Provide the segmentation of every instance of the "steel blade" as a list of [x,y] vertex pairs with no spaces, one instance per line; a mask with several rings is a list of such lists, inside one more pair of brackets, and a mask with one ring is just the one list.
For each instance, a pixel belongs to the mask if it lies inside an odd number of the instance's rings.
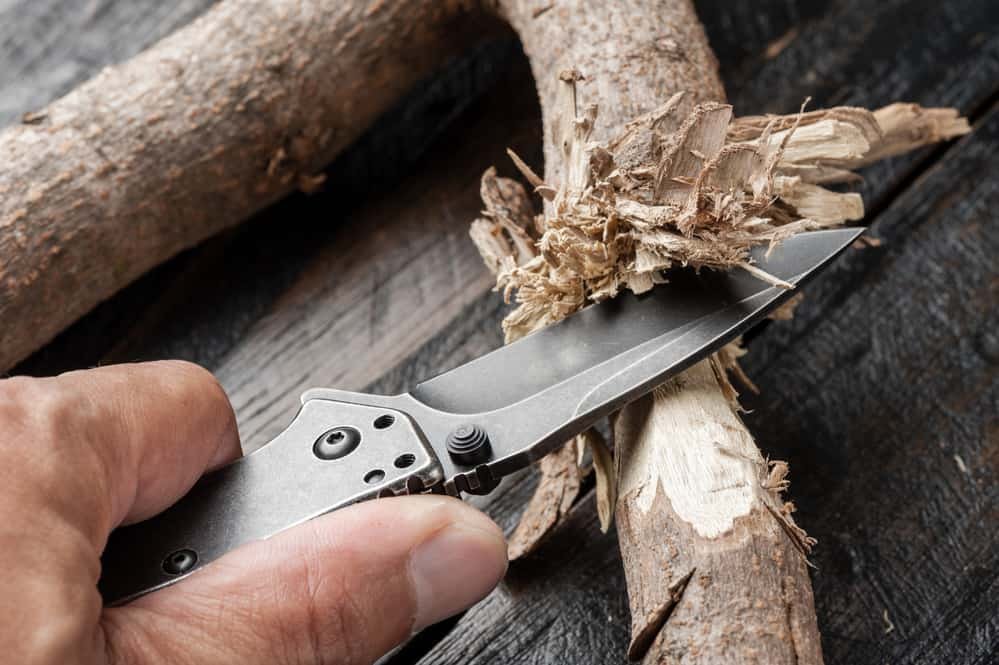
[[[632,357],[645,343],[655,340],[664,343],[687,334],[714,316],[710,330],[698,330],[692,344],[674,348],[672,353],[661,356],[650,372],[667,371],[689,354],[698,354],[703,347],[719,347],[738,334],[726,336],[728,330],[754,324],[792,294],[783,289],[772,287],[745,271],[716,272],[704,270],[698,275],[691,271],[679,271],[666,283],[639,297],[628,293],[606,302],[589,307],[563,321],[418,385],[410,394],[423,403],[441,411],[471,414],[492,411],[514,404],[616,358]],[[863,229],[850,228],[803,233],[785,240],[767,256],[764,247],[752,252],[754,263],[768,273],[793,284],[801,284],[859,236]]]

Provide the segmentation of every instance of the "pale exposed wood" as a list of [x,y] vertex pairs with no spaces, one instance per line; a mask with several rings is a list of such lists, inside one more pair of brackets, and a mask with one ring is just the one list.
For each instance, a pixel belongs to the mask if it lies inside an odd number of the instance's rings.
[[748,116],[735,119],[727,131],[731,141],[759,141],[768,128],[772,132],[766,140],[773,145],[787,141],[779,168],[782,173],[799,176],[810,183],[831,183],[856,180],[856,176],[850,171],[888,157],[908,152],[920,147],[966,134],[970,131],[969,121],[952,108],[928,108],[909,103],[895,103],[873,111],[854,107],[841,107],[783,116]]
[[790,663],[822,662],[805,557],[806,544],[789,525],[776,487],[771,487],[768,465],[718,386],[716,376],[707,360],[620,413],[615,430],[621,475],[618,528],[632,608],[632,641],[628,656],[645,662]]
[[971,130],[967,118],[961,117],[956,109],[948,108],[937,108],[927,109],[915,104],[896,103],[877,110],[874,114],[882,132],[882,139],[864,159],[864,163],[869,163],[906,152],[918,146],[937,142],[966,134]]
[[[989,312],[997,228],[988,215],[997,205],[994,180],[983,176],[996,169],[996,114],[977,107],[997,84],[997,14],[987,1],[927,2],[856,2],[788,4],[780,0],[752,3],[706,0],[699,3],[738,110],[792,111],[808,93],[828,101],[873,104],[899,96],[975,109],[976,135],[944,150],[908,156],[866,172],[865,197],[895,201],[875,224],[882,247],[853,254],[807,291],[807,300],[795,322],[771,326],[753,339],[749,365],[765,392],[752,406],[751,427],[765,449],[794,457],[795,495],[822,543],[813,556],[819,571],[816,592],[828,661],[848,663],[981,663],[995,650],[994,586],[996,577],[995,464],[996,365],[979,354],[996,336],[981,317]],[[582,505],[537,558],[512,570],[513,593],[503,589],[472,611],[422,662],[441,665],[526,662],[606,664],[628,644],[620,560],[601,540],[590,505]],[[92,333],[132,337],[130,359],[171,353],[193,357],[238,343],[240,327],[205,309],[218,302],[196,278],[185,286],[134,289],[34,359],[29,368],[52,367],[60,353],[66,368],[89,365],[88,342]],[[20,112],[18,90],[29,90],[39,106],[52,96],[42,72],[94,66],[97,48],[65,64],[54,62],[21,76],[21,62],[46,63],[39,53],[65,53],[79,34],[48,40],[25,17],[43,11],[45,30],[57,30],[84,5],[102,8],[95,23],[113,23],[119,10],[155,6],[154,18],[186,3],[13,0],[0,21],[0,34],[23,33],[21,42],[5,38],[0,103]],[[386,390],[406,390],[414,381],[482,352],[484,339],[498,345],[499,299],[489,294],[394,371]],[[257,285],[278,271],[276,259],[240,268],[232,250],[246,252],[246,244],[230,248],[228,266],[211,271],[211,280],[231,280],[233,301],[267,301]],[[335,350],[327,337],[298,336],[293,323],[303,312],[322,320],[322,313],[299,304],[297,295],[266,314],[290,323],[283,337],[267,344],[308,348],[318,360]],[[801,24],[803,39],[761,71],[756,66],[762,45],[784,33],[787,19]],[[436,171],[414,170],[423,190],[479,172],[490,162],[509,172],[501,151],[466,174],[442,161]],[[460,227],[479,205],[438,206],[430,194],[407,204],[429,206],[417,226],[451,213]],[[116,55],[145,32],[129,25],[122,38],[99,25],[92,28]],[[182,319],[186,323],[132,329],[124,322],[145,308],[162,310],[163,321]],[[278,362],[247,367],[247,381],[261,385],[290,373]],[[313,244],[337,246],[368,230],[380,213]],[[507,483],[488,499],[500,499],[503,525],[521,508]],[[350,305],[387,313],[381,289]],[[488,106],[494,105],[532,86],[528,79],[503,87]],[[333,277],[307,280],[319,295],[339,287]],[[257,227],[239,236],[264,245],[275,238]],[[326,201],[313,199],[301,208],[321,218],[328,212]],[[190,257],[201,265],[225,244],[217,242]],[[470,132],[445,141],[456,148],[478,135]],[[353,354],[341,361],[366,367],[370,356]],[[912,58],[913,50],[945,56],[949,60]],[[447,243],[456,253],[465,245],[461,233]],[[822,62],[837,62],[810,76],[821,51]],[[117,314],[122,327],[95,324]],[[896,630],[884,636],[886,610]],[[440,283],[430,272],[422,272],[430,288]],[[954,463],[954,452],[967,464],[967,475]],[[295,352],[304,373],[309,354]],[[474,313],[486,317],[477,327],[468,320]],[[933,163],[914,188],[909,181]],[[322,276],[329,268],[316,263],[312,274]],[[440,271],[452,270],[434,253]],[[297,256],[282,263],[296,271]],[[263,402],[283,403],[276,392]],[[386,336],[405,331],[381,327]],[[288,414],[269,408],[278,421]],[[507,132],[487,123],[486,132]],[[419,659],[412,651],[400,663]],[[533,166],[541,160],[522,152]]]
[[566,119],[558,116],[556,104],[560,72],[576,69],[584,77],[576,84],[582,100],[599,105],[602,120],[593,138],[598,141],[612,136],[627,122],[650,110],[679,90],[688,90],[693,101],[719,100],[725,95],[717,74],[717,62],[707,43],[689,0],[620,0],[613,2],[590,0],[553,4],[552,9],[536,17],[532,16],[539,3],[534,0],[508,0],[497,3],[522,40],[531,63],[541,100],[545,133],[545,180],[551,182],[562,182],[563,147],[554,138],[562,132]]
[[585,432],[582,438],[586,448],[590,451],[595,479],[595,492],[596,506],[602,532],[606,533],[610,528],[617,503],[618,487],[618,477],[612,452],[602,434],[597,429],[592,429]]
[[[769,284],[788,289],[793,287],[752,264],[749,249],[764,244],[771,246],[796,233],[838,225],[864,217],[860,194],[836,192],[815,183],[858,178],[850,169],[865,163],[868,153],[890,143],[890,150],[915,147],[944,134],[923,130],[921,119],[948,115],[948,110],[908,106],[908,118],[893,122],[893,139],[887,142],[875,114],[863,109],[841,107],[813,113],[732,121],[732,107],[721,103],[690,104],[682,92],[626,126],[621,133],[607,142],[591,141],[594,129],[602,123],[598,106],[584,103],[577,87],[581,75],[574,70],[560,79],[559,105],[569,131],[561,132],[566,180],[546,183],[516,158],[514,163],[545,197],[546,213],[536,218],[520,185],[507,196],[500,191],[500,181],[491,170],[483,176],[484,217],[473,222],[472,235],[508,301],[514,296],[518,307],[503,323],[509,341],[567,316],[587,302],[612,298],[623,288],[640,294],[664,279],[662,272],[677,267],[720,269],[741,268]],[[953,131],[967,131],[966,122],[955,117]],[[508,198],[518,202],[512,207],[503,201]]]

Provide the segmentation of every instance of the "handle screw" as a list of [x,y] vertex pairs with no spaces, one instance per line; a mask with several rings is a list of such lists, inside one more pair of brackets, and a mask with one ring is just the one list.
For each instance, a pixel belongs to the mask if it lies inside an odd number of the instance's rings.
[[166,557],[162,565],[163,571],[170,575],[181,575],[193,569],[198,560],[197,554],[194,550],[188,549],[181,549],[173,552]]
[[357,429],[350,427],[337,427],[323,433],[315,442],[313,446],[313,453],[321,460],[332,460],[341,458],[351,453],[359,444],[361,440],[361,434]]
[[446,446],[451,457],[456,463],[468,466],[472,466],[487,461],[491,454],[491,447],[489,439],[485,431],[477,425],[471,424],[463,424],[451,432],[446,439]]

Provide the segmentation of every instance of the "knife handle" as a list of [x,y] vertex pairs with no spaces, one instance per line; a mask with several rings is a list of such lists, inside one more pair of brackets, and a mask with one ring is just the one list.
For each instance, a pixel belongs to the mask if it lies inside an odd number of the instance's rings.
[[165,511],[143,522],[116,529],[111,535],[102,557],[102,574],[98,586],[106,605],[118,605],[181,580],[240,545],[270,536],[312,518],[362,500],[403,493],[418,493],[439,488],[444,472],[431,447],[408,415],[393,409],[320,399],[307,399],[289,427],[258,451],[204,476],[189,493]]

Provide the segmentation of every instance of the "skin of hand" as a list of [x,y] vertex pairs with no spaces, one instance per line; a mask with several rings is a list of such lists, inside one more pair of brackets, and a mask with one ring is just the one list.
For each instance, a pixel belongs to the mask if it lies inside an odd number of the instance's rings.
[[455,499],[437,496],[398,497],[362,503],[310,521],[271,538],[241,547],[182,581],[118,608],[103,608],[96,586],[100,571],[100,554],[113,527],[152,516],[183,496],[203,472],[239,457],[240,448],[233,411],[221,387],[207,371],[188,363],[172,361],[103,367],[41,379],[19,377],[0,380],[0,548],[6,561],[0,579],[0,649],[4,662],[46,664],[240,663],[245,664],[370,663],[420,629],[464,609],[488,594],[506,571],[506,545],[501,531],[488,517]]

